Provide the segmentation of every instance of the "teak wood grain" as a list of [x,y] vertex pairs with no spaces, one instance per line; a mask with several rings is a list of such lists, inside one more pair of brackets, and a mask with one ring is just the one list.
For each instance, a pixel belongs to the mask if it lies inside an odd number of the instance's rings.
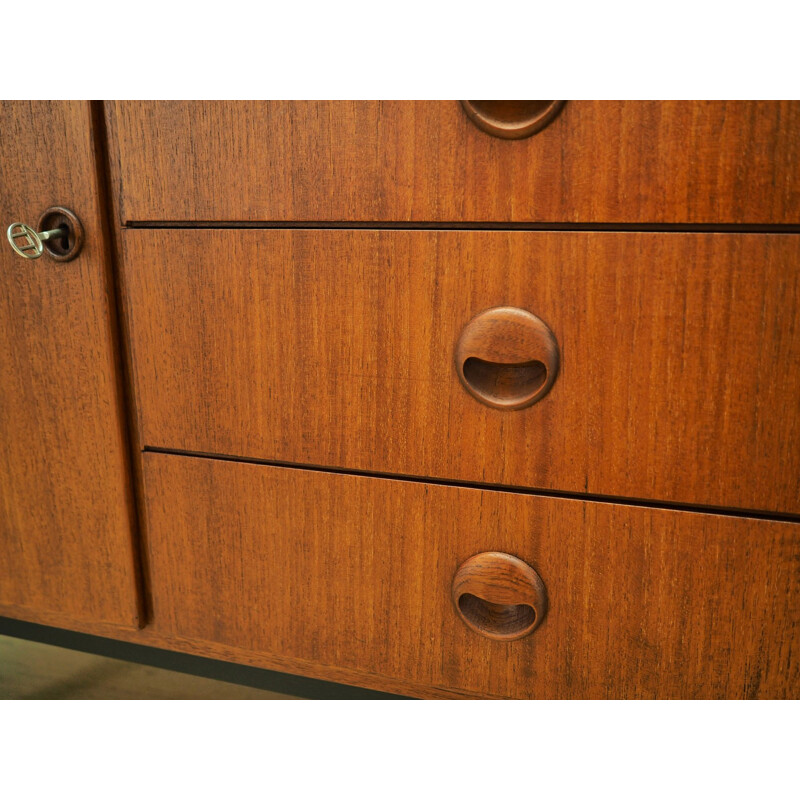
[[569,101],[550,126],[529,138],[511,142],[484,133],[469,120],[459,101],[324,102],[122,102],[106,104],[113,185],[118,196],[120,221],[308,221],[666,223],[800,223],[800,102]]
[[520,410],[542,399],[552,386],[558,374],[559,361],[558,344],[549,328],[538,317],[522,309],[510,307],[496,307],[481,312],[468,323],[459,335],[454,351],[454,366],[464,388],[478,400],[492,407],[507,410]]
[[[800,513],[800,236],[788,235],[496,232],[127,230],[123,235],[125,284],[142,446],[455,480],[788,513]],[[539,316],[555,335],[561,355],[558,377],[546,397],[527,409],[507,412],[482,405],[461,386],[454,365],[454,349],[464,325],[484,309],[508,304]]]
[[[160,454],[144,454],[149,553],[154,593],[153,634],[161,638],[282,658],[292,672],[308,667],[348,670],[355,683],[359,672],[406,686],[411,694],[441,689],[489,696],[579,698],[778,698],[799,696],[800,600],[800,528],[796,524],[534,496]],[[454,609],[450,587],[460,564],[485,549],[514,555],[533,567],[546,587],[549,608],[540,626],[526,638],[508,642],[489,639],[468,628]]]
[[[132,526],[132,501],[112,323],[107,255],[102,226],[89,103],[4,103],[0,103],[0,352],[0,615],[40,620],[56,613],[66,626],[87,621],[133,627],[140,623]],[[5,240],[5,229],[13,220],[35,225],[40,214],[50,206],[66,206],[77,214],[85,230],[85,242],[77,259],[62,264],[46,255],[32,262],[15,255]]]
[[519,559],[506,553],[484,552],[471,557],[458,568],[452,582],[452,597],[455,609],[466,624],[480,634],[496,640],[514,640],[529,635],[543,621],[547,606],[546,590],[541,579],[532,567]]

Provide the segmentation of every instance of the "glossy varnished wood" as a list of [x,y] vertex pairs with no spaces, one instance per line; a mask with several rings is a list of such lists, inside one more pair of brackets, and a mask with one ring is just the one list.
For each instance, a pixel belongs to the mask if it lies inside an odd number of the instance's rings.
[[546,129],[527,139],[509,142],[485,133],[472,124],[458,101],[414,102],[123,102],[107,103],[113,185],[118,195],[120,221],[423,221],[634,223],[800,223],[800,102],[570,101]]
[[469,119],[480,129],[489,134],[504,139],[521,139],[538,133],[555,119],[566,101],[552,100],[461,100],[462,106]]
[[454,367],[465,389],[481,402],[493,407],[508,410],[521,410],[542,399],[550,389],[558,374],[559,358],[558,345],[552,333],[540,319],[526,310],[510,307],[498,307],[482,311],[466,325],[459,335],[455,348]]
[[83,224],[86,238],[78,258],[64,264],[45,254],[34,262],[15,255],[3,237],[0,247],[0,614],[41,621],[56,614],[65,626],[90,622],[133,627],[139,622],[132,525],[132,507],[109,293],[108,265],[101,221],[89,103],[0,103],[0,221],[4,232],[10,222],[20,220],[32,225],[49,206],[65,206],[74,211]]
[[[149,546],[154,592],[153,633],[157,636],[282,658],[290,671],[302,672],[310,667],[349,670],[350,680],[374,686],[384,679],[421,695],[441,689],[492,696],[535,697],[798,697],[800,529],[796,524],[634,507],[147,453],[144,457]],[[516,641],[493,641],[467,627],[454,609],[450,586],[460,564],[483,550],[503,551],[531,564],[547,587],[549,607],[542,623],[531,635]]]
[[[143,446],[450,479],[779,512],[800,512],[800,330],[800,236],[710,234],[301,231],[128,231],[123,232],[125,285]],[[453,354],[462,329],[479,311],[504,304],[532,311],[553,331],[562,356],[553,390],[537,404],[515,412],[483,406],[460,385]]]
[[536,572],[530,565],[507,553],[485,552],[471,557],[458,568],[452,582],[452,597],[455,609],[467,625],[480,634],[496,640],[514,640],[529,635],[543,621],[547,606],[545,586]]

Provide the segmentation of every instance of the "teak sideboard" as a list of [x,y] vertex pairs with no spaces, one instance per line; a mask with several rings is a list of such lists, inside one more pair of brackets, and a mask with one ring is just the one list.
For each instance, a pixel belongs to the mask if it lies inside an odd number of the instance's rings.
[[406,696],[517,698],[800,698],[800,102],[542,101],[329,102],[13,102],[0,105],[0,206],[8,233],[0,258],[0,616]]

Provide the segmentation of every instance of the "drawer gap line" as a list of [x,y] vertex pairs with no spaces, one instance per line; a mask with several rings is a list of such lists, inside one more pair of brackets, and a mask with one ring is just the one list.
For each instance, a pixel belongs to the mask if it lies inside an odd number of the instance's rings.
[[135,457],[140,445],[128,330],[121,266],[122,258],[118,233],[113,222],[116,218],[109,151],[109,137],[106,125],[103,101],[91,101],[90,105],[97,174],[97,186],[100,197],[101,219],[106,247],[110,309],[114,340],[119,396],[123,414],[126,465],[131,503],[131,520],[140,609],[140,625],[145,626],[152,620],[152,601],[147,554],[144,537],[144,513],[140,459]]
[[227,230],[231,229],[302,230],[425,231],[443,231],[556,232],[639,232],[664,233],[756,233],[800,234],[800,224],[762,224],[646,223],[556,223],[550,222],[534,223],[452,222],[427,222],[291,221],[213,221],[153,220],[149,221],[128,221],[121,227],[126,230],[141,229],[194,229]]
[[544,497],[621,505],[675,511],[793,523],[800,523],[800,514],[796,514],[665,501],[610,495],[564,491],[412,475],[282,461],[161,447],[145,446],[141,452],[148,453],[268,466],[299,470],[419,483]]

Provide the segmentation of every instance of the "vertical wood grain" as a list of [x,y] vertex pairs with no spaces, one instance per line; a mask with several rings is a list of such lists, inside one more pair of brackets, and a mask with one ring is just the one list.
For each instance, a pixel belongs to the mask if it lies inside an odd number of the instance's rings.
[[479,130],[468,119],[458,101],[113,102],[108,104],[112,173],[120,202],[120,221],[317,221],[672,223],[800,223],[800,102],[730,101],[569,101],[553,123],[532,138],[515,141],[500,140]]
[[0,614],[38,619],[55,614],[67,625],[74,621],[136,627],[140,619],[132,523],[132,504],[113,327],[107,256],[103,238],[89,103],[84,102],[0,103],[0,205],[2,228],[17,220],[33,224],[47,207],[62,204],[78,214],[87,238],[77,260],[61,264],[45,256],[30,262],[15,255],[4,239],[0,246]]
[[[122,236],[133,355],[143,445],[351,469],[789,513],[800,513],[800,237],[791,235],[382,231],[128,231]],[[561,355],[559,375],[546,397],[527,409],[503,412],[480,403],[461,386],[453,362],[461,329],[479,312],[495,306],[516,306],[539,316],[554,333]]]
[[[158,636],[278,655],[301,673],[307,664],[354,670],[404,683],[421,692],[438,687],[493,696],[579,698],[774,698],[799,696],[800,596],[800,528],[795,524],[596,503],[148,453],[144,457],[154,596],[154,633]],[[549,608],[542,624],[526,638],[507,642],[489,639],[468,628],[452,607],[451,582],[461,563],[484,550],[498,550],[518,557],[537,570],[546,588]]]

